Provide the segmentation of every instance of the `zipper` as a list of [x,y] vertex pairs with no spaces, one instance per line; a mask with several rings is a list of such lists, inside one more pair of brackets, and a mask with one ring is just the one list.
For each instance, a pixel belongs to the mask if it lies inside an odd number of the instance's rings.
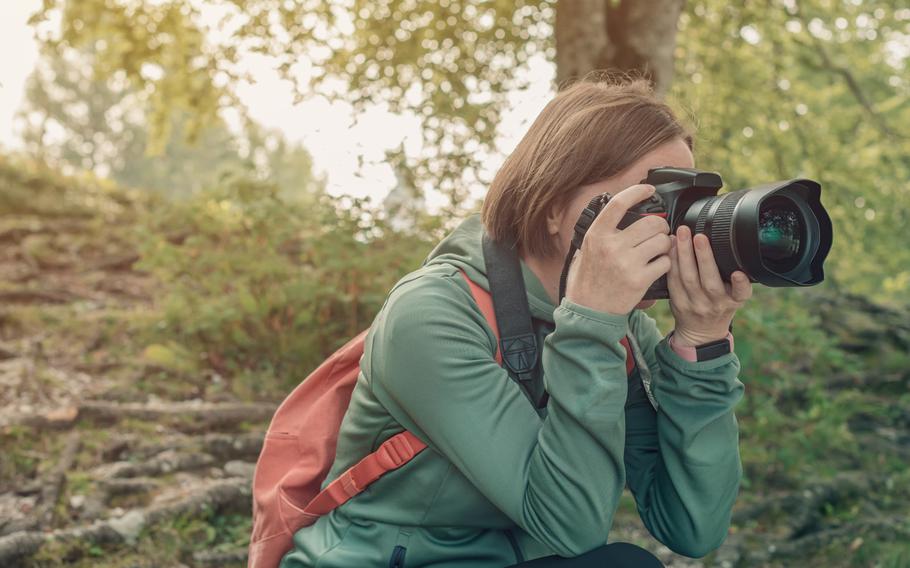
[[516,538],[512,532],[510,528],[504,531],[513,549],[516,559],[516,563],[524,562],[524,557],[522,552],[519,546]]
[[405,558],[406,548],[400,545],[396,545],[393,550],[389,564],[389,568],[405,568]]

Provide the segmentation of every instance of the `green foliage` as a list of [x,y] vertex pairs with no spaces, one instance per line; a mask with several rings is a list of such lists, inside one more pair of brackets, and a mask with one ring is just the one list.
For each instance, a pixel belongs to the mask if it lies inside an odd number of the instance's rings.
[[859,547],[855,556],[851,564],[858,567],[867,566],[874,566],[884,568],[905,568],[910,565],[910,544],[899,542],[877,542],[873,540],[869,544]]
[[[552,24],[555,13],[553,0],[523,0],[518,2],[459,0],[390,1],[358,0],[345,4],[315,0],[288,2],[257,0],[194,3],[178,1],[148,2],[47,0],[32,21],[38,23],[60,16],[60,31],[46,42],[56,48],[95,49],[96,70],[103,76],[121,76],[140,91],[151,93],[147,107],[152,137],[157,149],[162,149],[170,134],[170,113],[175,109],[190,111],[189,131],[198,137],[206,124],[216,121],[218,108],[238,105],[234,90],[241,78],[236,65],[244,52],[271,55],[282,78],[295,85],[298,100],[317,92],[330,99],[346,100],[358,110],[381,99],[394,111],[410,110],[421,118],[427,150],[413,166],[421,181],[431,181],[436,189],[450,195],[454,210],[465,197],[467,184],[477,180],[484,153],[494,150],[497,123],[508,106],[508,91],[527,87],[527,59],[538,52],[554,59]],[[218,9],[217,25],[204,16],[215,4]],[[345,89],[336,89],[337,78],[345,82]]]
[[[395,233],[369,207],[368,199],[333,198],[323,194],[307,194],[294,199],[281,196],[277,186],[236,178],[184,201],[171,203],[142,228],[141,267],[153,273],[166,287],[162,296],[164,314],[157,331],[161,339],[146,349],[146,356],[165,366],[186,372],[203,364],[222,375],[247,377],[248,395],[277,394],[300,381],[318,362],[369,325],[395,281],[418,266],[433,244],[427,235],[439,221],[427,217],[423,233]],[[262,378],[279,377],[277,383]]]
[[204,51],[205,33],[196,25],[198,10],[186,2],[123,3],[115,2],[60,2],[49,0],[31,21],[36,24],[56,8],[62,17],[59,37],[46,43],[57,48],[96,49],[94,68],[100,76],[107,77],[116,75],[144,92],[143,85],[154,85],[148,90],[149,120],[153,133],[152,154],[159,153],[170,136],[170,120],[174,110],[185,112],[191,117],[186,127],[190,140],[195,140],[206,126],[218,120],[217,113],[224,91],[215,85],[215,76],[219,71],[226,76],[235,77],[229,70],[220,68],[221,54]]
[[0,462],[0,490],[6,490],[15,484],[18,479],[33,477],[36,473],[41,460],[36,450],[44,447],[45,443],[31,430],[23,427],[11,427],[0,431],[0,447],[4,447],[3,458]]
[[138,542],[133,545],[98,543],[81,540],[53,541],[43,546],[28,565],[37,568],[79,567],[88,568],[102,565],[111,568],[175,566],[182,565],[197,565],[193,560],[193,553],[214,553],[232,551],[246,545],[251,531],[251,520],[249,515],[207,510],[200,515],[184,515],[167,522],[146,527],[141,533]]
[[217,183],[224,176],[231,173],[267,178],[289,193],[313,186],[323,187],[326,180],[313,176],[311,156],[302,146],[288,143],[281,133],[264,129],[247,117],[240,134],[232,133],[222,119],[215,119],[201,127],[195,140],[191,144],[183,134],[192,120],[187,113],[176,108],[168,108],[169,135],[158,148],[142,111],[149,97],[145,92],[130,88],[128,83],[113,77],[106,78],[91,66],[99,54],[96,46],[81,51],[60,45],[46,47],[26,86],[26,103],[18,114],[26,151],[32,157],[65,171],[90,171],[126,186],[152,190],[171,196],[182,196]]
[[89,175],[67,177],[37,162],[0,155],[0,215],[24,220],[30,217],[49,219],[68,217],[83,218],[89,221],[97,220],[102,223],[117,221],[140,213],[149,200],[137,192],[119,187]]
[[832,217],[835,237],[825,276],[835,285],[881,300],[905,298],[910,289],[910,142],[910,83],[906,59],[897,54],[909,47],[910,13],[902,3],[883,0],[861,2],[827,1],[752,3],[732,3],[703,0],[690,3],[680,22],[677,55],[678,74],[671,93],[689,109],[698,124],[697,161],[699,167],[721,171],[728,188],[739,189],[778,179],[809,177],[823,183],[822,200]]
[[[805,176],[820,180],[835,224],[835,244],[830,260],[829,277],[838,285],[882,299],[898,299],[910,291],[910,190],[910,131],[910,95],[906,59],[910,29],[910,11],[897,0],[773,0],[763,3],[731,3],[718,0],[687,2],[677,43],[677,77],[671,96],[694,113],[698,127],[698,165],[722,172],[731,189],[773,180]],[[506,91],[523,87],[527,60],[535,52],[555,60],[553,29],[556,2],[394,1],[357,0],[346,4],[319,2],[275,3],[268,0],[225,3],[222,26],[229,30],[223,43],[212,43],[199,7],[186,2],[48,1],[35,20],[61,15],[60,39],[48,44],[97,49],[95,67],[103,77],[121,73],[137,88],[153,92],[153,131],[165,131],[165,108],[192,108],[195,117],[211,117],[217,107],[237,102],[226,95],[238,81],[232,69],[244,50],[275,56],[281,74],[295,83],[301,96],[315,91],[351,102],[358,110],[369,102],[386,101],[394,111],[411,110],[423,117],[426,150],[412,166],[418,178],[451,195],[450,215],[460,214],[468,182],[484,152],[493,153],[496,125],[507,104]],[[329,79],[341,79],[345,88],[336,91]]]

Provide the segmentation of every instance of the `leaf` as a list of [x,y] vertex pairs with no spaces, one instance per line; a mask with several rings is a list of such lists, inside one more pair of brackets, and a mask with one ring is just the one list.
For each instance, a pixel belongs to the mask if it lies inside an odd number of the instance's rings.
[[165,344],[153,344],[146,347],[142,354],[143,361],[168,369],[180,372],[192,372],[196,370],[197,365],[195,360],[187,349],[173,343]]

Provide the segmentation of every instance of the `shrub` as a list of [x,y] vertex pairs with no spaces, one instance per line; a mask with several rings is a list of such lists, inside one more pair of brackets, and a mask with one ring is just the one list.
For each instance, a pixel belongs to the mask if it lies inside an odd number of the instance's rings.
[[333,197],[320,193],[304,193],[292,199],[281,194],[276,186],[237,177],[183,201],[168,203],[140,228],[142,258],[137,268],[148,270],[162,282],[160,335],[165,345],[156,345],[152,351],[178,369],[207,367],[226,377],[244,376],[252,391],[243,394],[258,396],[283,392],[306,376],[322,359],[370,324],[390,288],[403,275],[417,268],[434,243],[432,235],[441,225],[434,217],[425,216],[411,232],[393,232],[379,213],[370,207],[368,198]]

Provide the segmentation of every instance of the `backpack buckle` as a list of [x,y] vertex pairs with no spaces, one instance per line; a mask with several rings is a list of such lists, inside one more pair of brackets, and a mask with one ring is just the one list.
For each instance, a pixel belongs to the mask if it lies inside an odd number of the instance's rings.
[[501,351],[505,365],[523,381],[529,380],[533,379],[532,372],[537,363],[537,357],[538,349],[536,336],[532,333],[506,337],[501,338]]
[[405,436],[397,435],[390,438],[380,446],[380,450],[385,456],[396,468],[412,459],[416,452]]

